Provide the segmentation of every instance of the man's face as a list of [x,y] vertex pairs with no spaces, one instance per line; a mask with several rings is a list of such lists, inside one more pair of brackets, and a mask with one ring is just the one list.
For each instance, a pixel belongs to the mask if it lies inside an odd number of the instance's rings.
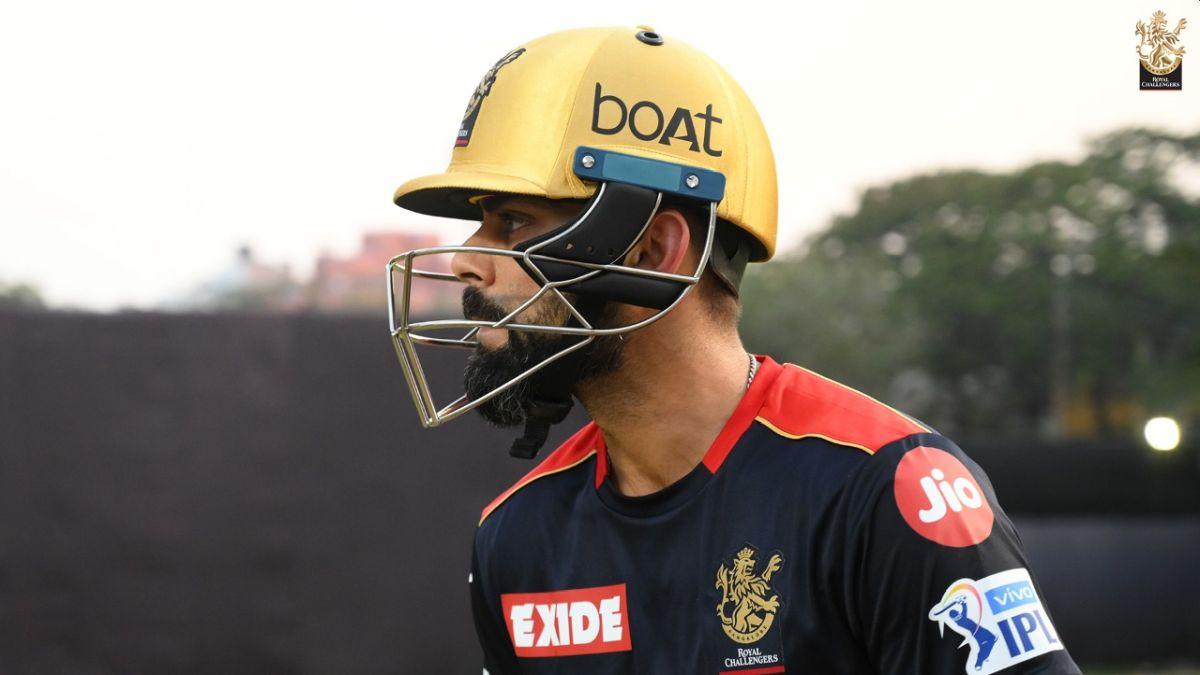
[[[578,338],[500,328],[482,328],[477,332],[478,346],[468,360],[464,382],[467,395],[473,400],[491,391],[572,343]],[[540,287],[512,257],[473,253],[457,253],[451,263],[452,272],[467,284],[463,294],[463,313],[467,319],[493,321],[502,319],[535,294]],[[481,201],[484,216],[478,229],[464,245],[512,249],[516,244],[554,229],[575,218],[582,209],[584,202],[542,199],[516,196],[495,196]],[[477,409],[486,420],[499,426],[514,426],[524,421],[526,404],[530,396],[530,381],[526,380],[483,404]],[[600,337],[581,350],[581,368],[572,376],[575,382],[614,370],[619,366],[622,341],[616,337]],[[570,315],[569,309],[552,293],[548,293],[514,318],[513,322],[558,326],[566,325]],[[608,304],[600,325],[613,325],[615,305]]]
[[[468,285],[464,292],[464,314],[468,319],[499,320],[535,294],[540,285],[523,270],[513,257],[482,254],[460,253],[454,256],[451,265],[452,272]],[[519,243],[557,228],[575,217],[583,206],[579,202],[516,196],[492,196],[481,201],[484,215],[478,230],[463,244],[512,250]],[[517,317],[516,322],[562,325],[568,313],[567,308],[549,292]],[[488,349],[498,349],[508,344],[511,332],[503,328],[481,328],[477,334],[480,344]],[[561,319],[552,322],[545,319]]]

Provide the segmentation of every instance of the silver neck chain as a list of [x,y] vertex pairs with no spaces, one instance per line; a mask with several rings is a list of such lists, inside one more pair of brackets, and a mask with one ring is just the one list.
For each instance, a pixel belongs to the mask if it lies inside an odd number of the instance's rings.
[[749,367],[746,387],[749,388],[753,380],[757,370],[758,362],[753,355],[748,353],[749,363]]

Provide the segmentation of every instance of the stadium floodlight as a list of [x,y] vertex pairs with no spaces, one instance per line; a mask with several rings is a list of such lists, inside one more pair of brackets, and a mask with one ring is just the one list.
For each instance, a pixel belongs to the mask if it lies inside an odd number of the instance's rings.
[[1146,422],[1144,429],[1144,437],[1152,449],[1159,451],[1171,451],[1177,448],[1181,439],[1180,427],[1176,421],[1169,417],[1155,417]]

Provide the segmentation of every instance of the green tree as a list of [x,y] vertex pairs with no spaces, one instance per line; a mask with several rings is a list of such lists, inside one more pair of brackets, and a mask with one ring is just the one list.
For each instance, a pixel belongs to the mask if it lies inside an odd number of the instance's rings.
[[999,431],[1016,434],[1060,430],[1067,404],[1084,400],[1100,434],[1129,426],[1112,412],[1131,400],[1148,411],[1196,417],[1200,404],[1200,201],[1186,196],[1181,175],[1190,168],[1200,180],[1200,134],[1185,136],[1138,128],[1120,130],[1089,141],[1087,154],[1079,163],[1041,162],[1005,174],[962,169],[918,176],[865,190],[853,215],[839,216],[797,250],[747,277],[744,328],[748,343],[842,380],[905,409],[944,430]]
[[45,304],[40,294],[36,288],[28,284],[20,283],[6,283],[0,280],[0,310],[15,311],[41,310],[45,309]]

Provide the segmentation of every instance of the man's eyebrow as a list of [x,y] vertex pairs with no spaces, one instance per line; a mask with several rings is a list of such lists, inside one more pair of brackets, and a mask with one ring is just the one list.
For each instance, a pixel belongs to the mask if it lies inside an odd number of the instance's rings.
[[[480,204],[484,211],[492,212],[496,212],[504,210],[516,210],[520,208],[522,202],[529,203],[518,196],[507,196],[505,197],[495,197],[481,200]],[[525,210],[523,213],[532,217],[532,214]]]

